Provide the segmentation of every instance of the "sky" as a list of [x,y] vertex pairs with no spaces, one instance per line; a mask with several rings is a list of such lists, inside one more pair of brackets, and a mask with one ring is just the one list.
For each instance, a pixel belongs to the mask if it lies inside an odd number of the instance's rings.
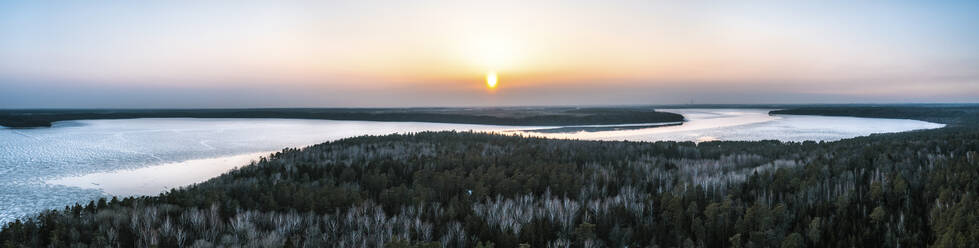
[[[979,102],[979,1],[468,1],[367,1],[0,1],[0,108],[214,108],[237,107],[410,107],[435,106],[608,105],[657,104]],[[497,77],[497,87],[489,88],[486,79],[493,72]]]

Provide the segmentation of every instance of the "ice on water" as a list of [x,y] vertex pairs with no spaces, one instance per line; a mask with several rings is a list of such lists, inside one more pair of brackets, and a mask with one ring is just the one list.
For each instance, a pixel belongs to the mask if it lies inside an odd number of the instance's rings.
[[[162,166],[202,166],[188,161],[234,161],[220,168],[229,168],[245,164],[239,159],[213,160],[217,158],[240,156],[278,150],[287,147],[300,147],[337,139],[368,134],[376,135],[434,130],[456,130],[495,131],[552,137],[603,140],[680,140],[687,141],[775,139],[789,141],[816,140],[834,140],[884,132],[894,132],[941,127],[941,124],[909,120],[807,116],[769,116],[766,110],[736,109],[678,109],[669,111],[683,114],[688,120],[684,125],[631,130],[547,134],[515,131],[529,129],[524,127],[405,122],[379,122],[279,119],[195,119],[191,118],[92,120],[57,122],[53,128],[21,129],[0,128],[0,224],[44,209],[59,208],[78,202],[84,203],[112,193],[118,194],[149,193],[161,185],[177,187],[220,174],[221,170],[186,170],[201,173],[180,178],[179,173],[155,179],[155,185],[128,185],[125,180],[111,181],[113,190],[102,190],[108,186],[84,180],[111,180],[116,175],[151,175],[160,171],[174,171],[175,168],[156,168]],[[134,190],[120,190],[129,187]]]
[[545,134],[544,136],[558,138],[570,138],[604,140],[656,141],[664,140],[689,141],[735,140],[742,141],[773,140],[790,141],[831,141],[878,133],[885,133],[924,129],[939,128],[945,126],[941,124],[912,120],[869,118],[787,115],[768,115],[769,110],[749,109],[662,109],[664,111],[682,114],[688,119],[683,125],[643,129],[587,133]]

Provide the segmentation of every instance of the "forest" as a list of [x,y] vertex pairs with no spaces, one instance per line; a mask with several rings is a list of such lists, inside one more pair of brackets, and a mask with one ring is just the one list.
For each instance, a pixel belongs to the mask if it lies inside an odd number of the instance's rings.
[[773,114],[820,115],[833,116],[843,116],[885,118],[914,119],[949,124],[955,124],[979,121],[979,105],[975,104],[900,104],[878,105],[864,105],[830,105],[800,106],[777,110],[769,112]]
[[[7,247],[975,247],[979,242],[979,141],[979,127],[973,107],[952,114],[919,119],[939,118],[949,126],[939,129],[873,135],[832,142],[728,141],[701,142],[631,142],[564,140],[468,132],[429,132],[348,138],[298,149],[289,148],[205,182],[154,196],[104,199],[51,210],[5,224],[0,232],[0,245]],[[867,109],[806,110],[809,114],[869,113]],[[905,110],[912,119],[918,110]]]
[[683,116],[675,113],[660,112],[648,107],[486,107],[484,108],[269,108],[247,109],[94,109],[0,110],[0,126],[15,128],[26,128],[49,127],[55,122],[73,120],[114,119],[145,118],[277,118],[378,121],[421,122],[530,126],[596,125],[617,124],[640,124],[684,121]]

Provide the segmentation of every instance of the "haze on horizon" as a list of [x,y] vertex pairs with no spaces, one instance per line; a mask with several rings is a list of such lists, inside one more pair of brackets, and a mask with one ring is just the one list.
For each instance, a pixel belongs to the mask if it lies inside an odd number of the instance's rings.
[[[614,3],[579,1],[389,1],[324,2],[178,1],[156,2],[112,1],[36,1],[22,2],[0,1],[0,108],[293,107],[583,105],[716,103],[979,102],[979,1],[759,1],[718,3],[707,1],[618,1]],[[485,80],[491,73],[499,86],[488,88]]]

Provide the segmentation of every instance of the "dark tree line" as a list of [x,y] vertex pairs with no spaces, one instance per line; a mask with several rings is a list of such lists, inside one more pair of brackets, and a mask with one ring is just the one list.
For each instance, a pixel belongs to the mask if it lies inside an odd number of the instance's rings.
[[559,140],[462,132],[439,132],[350,138],[299,149],[288,149],[203,183],[152,197],[101,200],[49,211],[5,225],[0,233],[0,244],[10,247],[199,247],[232,246],[267,247],[523,247],[971,247],[979,243],[979,180],[979,126],[963,120],[941,129],[868,136],[834,142],[620,142]]
[[502,125],[535,126],[583,125],[679,122],[684,120],[684,116],[674,113],[658,112],[651,108],[636,107],[598,108],[540,107],[542,108],[480,108],[474,109],[452,108],[285,108],[263,109],[120,109],[104,110],[100,109],[84,110],[0,110],[0,126],[13,127],[50,127],[55,121],[76,120],[146,118],[280,118],[381,121],[424,122]]
[[838,116],[871,117],[876,118],[889,118],[912,119],[943,123],[973,123],[979,121],[979,105],[975,104],[897,104],[893,105],[835,105],[794,107],[790,108],[772,111],[769,113],[776,114],[815,115]]

